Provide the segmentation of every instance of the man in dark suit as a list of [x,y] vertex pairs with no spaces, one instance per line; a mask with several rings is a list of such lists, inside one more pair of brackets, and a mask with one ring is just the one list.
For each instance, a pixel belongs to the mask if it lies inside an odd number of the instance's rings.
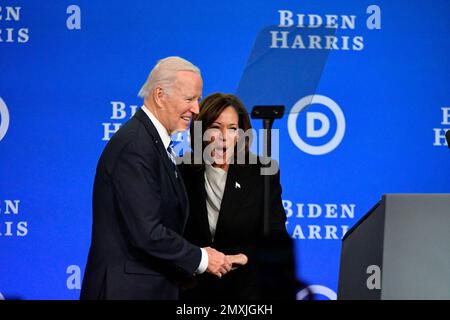
[[194,275],[205,271],[220,277],[232,269],[229,259],[223,254],[210,247],[200,248],[185,240],[182,236],[189,212],[186,191],[175,164],[169,135],[188,128],[192,115],[199,112],[198,102],[202,93],[202,81],[199,69],[188,61],[178,57],[170,57],[159,61],[150,74],[138,95],[144,98],[144,105],[111,139],[105,148],[98,163],[93,192],[93,220],[91,244],[81,292],[80,299],[177,299],[180,285],[191,280]]

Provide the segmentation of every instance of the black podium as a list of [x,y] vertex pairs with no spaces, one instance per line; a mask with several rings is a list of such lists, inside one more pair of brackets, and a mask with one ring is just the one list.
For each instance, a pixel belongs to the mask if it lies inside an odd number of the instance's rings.
[[383,196],[380,202],[375,205],[357,224],[348,231],[342,241],[342,246],[339,279],[338,294],[338,300],[359,299],[380,299],[384,300],[401,299],[450,299],[450,194],[389,194]]

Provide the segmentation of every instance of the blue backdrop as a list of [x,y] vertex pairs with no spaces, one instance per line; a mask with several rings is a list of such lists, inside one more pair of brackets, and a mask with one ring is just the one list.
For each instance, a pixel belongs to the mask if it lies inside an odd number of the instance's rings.
[[[285,104],[286,115],[275,123],[277,142],[273,155],[280,162],[284,204],[288,218],[287,230],[296,243],[297,275],[313,289],[317,298],[334,299],[337,289],[341,239],[347,230],[386,193],[450,193],[450,154],[443,135],[450,127],[450,63],[448,56],[450,49],[450,4],[449,0],[418,1],[358,0],[352,1],[307,0],[295,1],[165,1],[49,1],[41,2],[4,0],[0,6],[0,299],[78,299],[90,240],[91,224],[91,193],[96,164],[101,151],[113,133],[143,103],[136,95],[157,59],[172,55],[182,56],[201,68],[204,81],[204,96],[217,91],[237,93],[249,109],[256,104]],[[262,127],[258,121],[252,121],[256,130]]]

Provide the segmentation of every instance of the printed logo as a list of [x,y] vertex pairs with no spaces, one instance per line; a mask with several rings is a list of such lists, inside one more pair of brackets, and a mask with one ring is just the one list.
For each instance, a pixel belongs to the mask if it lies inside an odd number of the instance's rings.
[[[21,13],[22,7],[17,6],[11,7],[13,6],[1,7],[0,5],[0,43],[27,43],[29,40],[29,28],[21,26]],[[5,29],[1,24],[4,22]],[[19,28],[15,28],[18,24]]]
[[[278,28],[270,31],[271,44],[270,49],[318,50],[324,50],[361,51],[365,48],[364,38],[357,34],[358,30],[363,24],[357,24],[358,16],[353,14],[349,15],[337,14],[332,14],[298,13],[288,10],[278,10]],[[381,8],[376,5],[369,5],[366,10],[366,28],[369,30],[381,30]],[[335,34],[340,29],[339,36]],[[294,32],[295,28],[299,32]]]
[[24,237],[28,235],[28,221],[17,221],[17,218],[20,214],[20,200],[3,200],[4,206],[2,204],[0,207],[0,216],[7,220],[0,219],[0,237]]
[[356,204],[352,203],[327,203],[323,204],[315,203],[293,203],[291,200],[283,199],[282,202],[288,220],[286,224],[287,229],[292,238],[296,240],[341,240],[354,222],[355,214]]
[[[323,155],[329,153],[339,146],[344,136],[345,132],[346,124],[344,115],[341,109],[337,103],[328,97],[321,95],[310,95],[300,99],[291,109],[288,119],[288,131],[291,138],[295,145],[301,150],[312,155]],[[323,105],[328,108],[333,113],[336,124],[336,130],[334,136],[328,141],[324,143],[320,139],[321,143],[318,145],[313,145],[307,142],[302,138],[297,130],[297,123],[299,115],[305,108],[314,105],[315,104]],[[331,127],[330,123],[331,123],[329,116],[323,112],[315,111],[306,111],[306,123],[305,128],[307,141],[325,137],[329,132]],[[319,123],[321,125],[317,128],[315,125]]]
[[8,109],[5,103],[1,97],[0,98],[0,142],[6,134],[9,126],[9,114]]
[[303,300],[312,299],[311,295],[320,295],[325,297],[329,300],[337,300],[337,295],[334,291],[329,288],[325,286],[319,285],[312,285],[303,289],[297,293],[297,300]]
[[446,133],[450,128],[450,107],[443,107],[441,108],[442,112],[442,116],[440,124],[443,127],[437,128],[433,128],[434,135],[434,139],[433,146],[447,146],[446,137]]
[[110,101],[111,108],[111,112],[110,121],[102,123],[103,129],[103,134],[102,141],[109,141],[114,134],[118,131],[124,122],[125,122],[135,114],[138,109],[138,105],[126,105],[126,103],[122,101]]

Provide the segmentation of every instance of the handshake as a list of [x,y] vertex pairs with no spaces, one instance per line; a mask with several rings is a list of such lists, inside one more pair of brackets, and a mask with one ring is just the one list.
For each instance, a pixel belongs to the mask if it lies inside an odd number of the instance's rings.
[[234,255],[226,255],[220,252],[213,248],[209,247],[203,248],[207,251],[208,257],[208,263],[207,272],[215,275],[220,278],[230,271],[235,269],[239,266],[247,264],[248,260],[247,256],[241,253]]

